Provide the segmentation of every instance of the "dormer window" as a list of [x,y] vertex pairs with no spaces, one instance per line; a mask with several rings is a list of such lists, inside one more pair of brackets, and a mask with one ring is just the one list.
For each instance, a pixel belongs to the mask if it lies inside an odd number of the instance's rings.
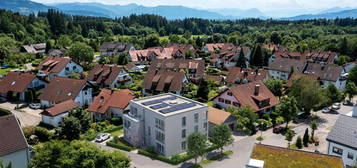
[[233,93],[231,92],[227,92],[228,97],[229,96],[233,96]]
[[72,94],[70,91],[67,95],[67,96],[71,96]]
[[13,87],[16,83],[16,81],[13,81],[11,84]]

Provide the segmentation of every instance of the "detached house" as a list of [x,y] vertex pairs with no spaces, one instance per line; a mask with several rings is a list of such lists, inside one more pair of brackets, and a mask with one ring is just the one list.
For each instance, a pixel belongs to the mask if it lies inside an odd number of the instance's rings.
[[135,65],[134,63],[130,62],[124,66],[125,68],[128,72],[139,73],[145,71],[143,70],[145,67],[145,65]]
[[243,106],[250,106],[255,112],[260,113],[268,113],[272,111],[277,104],[279,104],[279,101],[264,84],[262,81],[256,81],[246,84],[233,86],[214,98],[213,103],[223,108],[227,108],[229,106],[236,107],[234,108],[239,108]]
[[98,64],[90,71],[86,79],[92,83],[97,84],[101,87],[106,88],[111,88],[109,89],[117,88],[123,85],[128,85],[132,83],[132,79],[130,75],[126,72],[123,66],[110,65],[106,64],[102,65]]
[[0,81],[0,93],[3,97],[7,97],[13,94],[17,94],[19,98],[20,101],[25,101],[26,99],[26,90],[33,89],[39,89],[37,90],[44,88],[47,84],[47,83],[39,79],[34,75],[29,73],[19,72],[9,72],[4,78],[4,79]]
[[304,71],[305,74],[308,74],[316,76],[320,82],[321,87],[325,88],[329,86],[331,84],[337,86],[335,87],[342,91],[345,89],[347,81],[347,77],[344,76],[346,72],[345,71],[342,67],[337,66],[333,65],[327,65],[315,63],[308,63],[305,70]]
[[135,50],[135,48],[133,44],[127,44],[119,42],[104,42],[100,47],[99,52],[100,50],[100,55],[105,56],[113,56],[117,54],[117,53],[124,52],[128,52],[134,50]]
[[247,83],[261,80],[264,81],[268,79],[268,73],[266,70],[260,69],[254,69],[235,67],[231,67],[229,68],[228,69],[228,75],[225,81],[230,84],[245,84]]
[[207,45],[206,43],[202,50],[206,52],[212,52],[217,50],[221,50],[224,46],[235,46],[231,43],[208,43]]
[[127,89],[123,90],[116,91],[105,89],[103,89],[98,96],[94,99],[93,103],[89,106],[87,110],[92,113],[93,119],[97,121],[101,121],[106,119],[110,119],[114,117],[122,117],[123,114],[128,112],[129,110],[128,106],[130,101],[134,99],[135,98],[134,93]]
[[45,107],[49,107],[67,100],[72,100],[77,103],[82,107],[88,105],[92,103],[92,94],[93,90],[92,85],[85,80],[72,79],[68,78],[59,77],[55,77],[55,78],[51,80],[47,87],[44,89],[42,94],[38,97],[41,101],[42,106]]
[[193,48],[193,45],[189,44],[178,44],[174,43],[176,44],[172,44],[166,48],[172,48],[172,54],[171,52],[172,57],[176,59],[181,58],[185,58],[187,53],[191,51],[193,55],[194,54],[196,53],[194,46]]
[[305,51],[304,53],[296,52],[289,52],[281,51],[273,54],[269,59],[269,65],[273,63],[275,59],[283,58],[287,58],[299,60],[313,63],[326,64],[333,64],[336,59],[337,61],[338,55],[338,54],[334,52],[328,51]]
[[55,127],[58,127],[62,121],[64,117],[68,116],[68,112],[74,109],[79,107],[79,104],[74,102],[72,99],[70,99],[54,105],[54,106],[51,107],[46,109],[42,112],[40,113],[42,117],[42,122],[51,125]]
[[189,78],[199,78],[203,77],[205,69],[205,65],[204,60],[183,59],[175,59],[173,60],[156,60],[152,62],[150,67],[149,70],[161,71],[162,70],[166,71],[179,72],[185,72],[185,73],[188,77]]
[[83,72],[83,68],[77,63],[72,60],[71,58],[67,57],[58,57],[48,56],[37,68],[38,72],[38,76],[44,77],[48,77],[50,80],[55,77],[57,76],[62,77],[68,77],[69,74],[74,72],[75,73],[79,73]]
[[212,131],[214,127],[219,125],[224,124],[228,126],[233,131],[235,130],[237,126],[236,127],[237,120],[235,116],[228,112],[212,107],[208,107],[208,113],[209,131],[209,136],[213,135],[212,134]]
[[45,53],[46,45],[46,43],[40,43],[36,44],[24,45],[20,48],[20,52],[24,52],[34,54],[41,53]]
[[251,51],[249,47],[244,46],[224,45],[221,49],[219,53],[213,53],[211,56],[210,61],[212,66],[219,68],[225,68],[232,67],[236,66],[240,56],[243,55],[245,59],[245,64],[248,65],[251,57]]
[[286,47],[282,45],[278,44],[262,44],[261,47],[263,49],[265,49],[273,53],[280,51],[285,51],[286,49]]
[[9,115],[5,116],[1,116],[0,119],[0,160],[2,160],[5,166],[11,162],[12,167],[17,168],[24,168],[28,167],[28,164],[30,160],[30,154],[29,150],[30,148],[23,133],[20,125],[18,121],[15,117],[14,115]]
[[280,58],[276,60],[270,65],[269,64],[268,70],[269,76],[276,79],[287,80],[288,80],[292,72],[303,72],[304,69],[306,65],[306,62],[304,61],[294,59],[284,58]]
[[144,62],[149,62],[158,59],[170,59],[172,58],[171,54],[172,50],[171,52],[167,50],[162,51],[162,48],[158,47],[159,48],[151,48],[143,50],[133,50],[129,51],[129,56],[128,54],[129,60],[129,61],[138,64],[140,64]]
[[168,93],[168,92],[173,93],[179,95],[181,95],[184,89],[185,84],[187,84],[188,80],[184,72],[177,72],[161,70],[162,71],[153,70],[149,70],[146,74],[144,80],[142,84],[142,93],[145,95],[149,93],[159,93],[163,92]]

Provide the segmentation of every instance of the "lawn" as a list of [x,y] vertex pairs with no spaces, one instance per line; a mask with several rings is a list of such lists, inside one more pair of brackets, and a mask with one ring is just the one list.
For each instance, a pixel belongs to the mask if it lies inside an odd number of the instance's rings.
[[204,160],[196,164],[189,167],[190,168],[199,168],[211,163],[215,161],[223,158],[232,154],[233,154],[233,151],[226,151],[211,158],[206,160]]
[[265,163],[265,168],[322,168],[343,168],[342,160],[340,158],[326,155],[313,153],[311,152],[307,152],[296,150],[270,146],[257,144],[254,148],[252,153],[251,158],[259,160],[263,160]]
[[9,70],[10,72],[11,68],[6,68],[4,69],[0,69],[0,75],[5,75]]
[[122,128],[121,129],[115,130],[111,132],[107,132],[111,134],[111,136],[115,137],[123,134],[124,132]]

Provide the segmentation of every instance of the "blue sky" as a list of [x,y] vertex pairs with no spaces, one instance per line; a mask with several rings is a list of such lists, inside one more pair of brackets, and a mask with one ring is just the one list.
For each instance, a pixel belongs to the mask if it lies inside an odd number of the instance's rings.
[[135,3],[147,6],[168,5],[180,5],[190,7],[207,9],[205,8],[237,8],[244,9],[253,8],[257,8],[263,11],[285,10],[289,9],[294,10],[310,10],[325,9],[335,7],[357,7],[357,0],[32,0],[41,3],[52,3],[75,2],[98,2],[108,4],[122,4]]

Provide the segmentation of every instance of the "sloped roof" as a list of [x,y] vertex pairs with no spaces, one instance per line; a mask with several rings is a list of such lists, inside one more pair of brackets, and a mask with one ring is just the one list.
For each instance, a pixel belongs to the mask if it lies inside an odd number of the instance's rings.
[[332,129],[329,133],[326,139],[329,141],[330,141],[344,145],[354,149],[357,150],[357,119],[356,117],[352,117],[345,115],[339,115],[339,117],[335,123],[335,124]]
[[209,50],[207,51],[213,51],[222,49],[224,46],[231,46],[234,44],[230,43],[209,43],[204,46]]
[[109,85],[113,83],[114,81],[118,76],[121,70],[122,72],[123,68],[124,67],[120,66],[104,64],[98,64],[91,70],[86,78],[86,80],[93,81],[97,83],[102,84]]
[[70,99],[74,100],[83,87],[87,84],[86,80],[81,80],[68,78],[58,77],[54,77],[43,91],[43,93],[37,97],[41,100],[46,100],[48,101],[57,103],[65,101]]
[[229,72],[227,77],[226,80],[227,83],[235,83],[238,78],[241,80],[246,79],[250,82],[260,80],[264,80],[268,78],[268,74],[266,70],[262,69],[254,69],[235,67],[229,67],[228,69],[228,73]]
[[273,63],[268,67],[269,70],[273,70],[285,72],[291,72],[293,69],[296,72],[302,72],[305,65],[305,61],[301,60],[292,59],[286,58],[277,58],[279,59],[275,59]]
[[224,111],[213,107],[208,107],[208,121],[213,124],[218,125],[222,124],[226,121],[231,117],[233,117],[234,119],[234,117],[231,113],[227,112]]
[[39,43],[37,44],[23,45],[22,48],[24,48],[27,53],[35,53],[44,52],[46,48],[46,43]]
[[17,72],[9,72],[4,78],[4,79],[0,81],[0,93],[6,93],[10,91],[17,92],[22,92],[27,88],[28,88],[31,83],[36,77],[35,75],[29,73]]
[[196,74],[201,75],[203,75],[204,74],[205,66],[204,60],[183,59],[172,59],[170,60],[164,59],[162,60],[154,60],[151,64],[149,70],[157,70],[155,69],[162,70],[172,70],[176,69],[176,71],[179,71],[181,69],[187,69],[185,70],[193,69],[197,69]]
[[60,103],[56,104],[53,106],[49,108],[44,110],[41,114],[44,115],[48,116],[52,116],[52,117],[69,111],[71,110],[79,107],[79,104],[75,103],[74,101],[70,99],[71,100],[67,100]]
[[118,108],[121,109],[125,109],[129,104],[130,100],[134,99],[135,97],[133,93],[129,90],[127,89],[116,91],[105,89],[103,89],[100,93],[94,100],[92,104],[88,107],[88,111],[103,114],[107,112],[110,107]]
[[314,75],[307,74],[296,72],[292,73],[292,74],[288,80],[285,85],[286,86],[290,88],[292,86],[293,82],[300,79],[301,78],[307,78],[313,80],[318,80],[318,77]]
[[337,81],[342,73],[344,69],[341,67],[329,64],[327,65],[323,65],[315,63],[308,63],[306,68],[304,72],[306,74],[308,74],[316,76],[321,80],[333,81]]
[[129,51],[132,46],[133,48],[133,44],[129,44],[118,42],[104,42],[100,47],[99,51],[100,50],[102,52],[110,51],[115,52],[127,52]]
[[72,59],[68,57],[58,57],[48,56],[42,63],[37,66],[37,69],[42,71],[46,74],[55,73],[57,73],[61,71],[65,68],[67,64],[71,62]]
[[[185,76],[186,75],[182,72],[176,72],[168,71],[160,70],[162,71],[149,70],[146,74],[144,78],[144,80],[142,84],[142,88],[150,90],[153,89],[156,91],[165,91],[165,84],[166,86],[168,85],[169,86],[167,91],[181,91],[183,87],[183,85],[182,81],[184,80]],[[155,88],[153,88],[153,87],[155,83],[157,84]]]
[[275,44],[262,44],[261,47],[270,51],[283,51],[287,48],[283,46],[278,44],[279,45]]
[[28,148],[28,145],[25,137],[17,120],[14,115],[6,115],[8,116],[4,116],[0,117],[0,156],[3,156],[20,150]]

